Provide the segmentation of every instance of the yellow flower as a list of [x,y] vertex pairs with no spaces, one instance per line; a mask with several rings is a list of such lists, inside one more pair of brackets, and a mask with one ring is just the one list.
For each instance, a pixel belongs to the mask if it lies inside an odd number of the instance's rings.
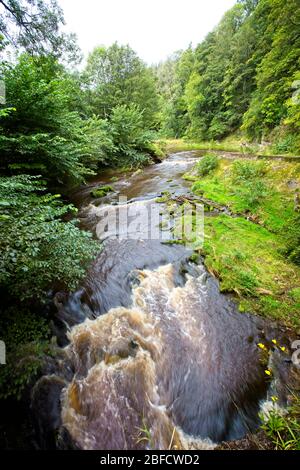
[[266,346],[262,343],[258,343],[257,345],[260,349],[265,350],[266,348]]
[[283,346],[281,346],[280,348],[284,353],[286,350],[287,349]]
[[266,369],[265,372],[266,375],[271,376],[271,371],[268,369]]
[[273,402],[274,402],[278,401],[278,397],[274,396],[271,397],[271,398]]
[[272,339],[272,343],[276,345],[277,343],[276,339]]

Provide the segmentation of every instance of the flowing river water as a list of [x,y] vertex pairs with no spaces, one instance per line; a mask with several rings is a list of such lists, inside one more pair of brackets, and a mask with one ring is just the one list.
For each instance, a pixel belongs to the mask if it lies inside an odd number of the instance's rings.
[[[207,273],[202,262],[194,264],[189,261],[191,251],[184,246],[167,244],[141,237],[119,240],[107,234],[100,254],[91,267],[80,289],[71,295],[60,294],[56,296],[57,318],[55,325],[60,348],[55,360],[49,362],[47,373],[37,382],[33,390],[32,408],[36,418],[41,448],[130,449],[212,448],[220,441],[241,438],[258,427],[258,411],[272,391],[272,387],[283,390],[283,379],[287,366],[281,357],[273,358],[277,365],[276,379],[271,387],[265,373],[257,343],[267,342],[281,334],[273,325],[256,316],[239,313],[235,304],[229,297],[220,293],[217,280]],[[102,183],[108,183],[112,175],[109,170],[100,181],[96,180],[78,192],[74,197],[79,209],[81,224],[95,233],[103,211],[116,211],[118,196],[126,196],[132,204],[156,204],[155,199],[161,192],[167,190],[174,195],[187,194],[190,183],[181,178],[200,156],[193,152],[181,152],[132,176],[122,176],[113,185],[116,191],[97,201],[89,196],[92,188]]]

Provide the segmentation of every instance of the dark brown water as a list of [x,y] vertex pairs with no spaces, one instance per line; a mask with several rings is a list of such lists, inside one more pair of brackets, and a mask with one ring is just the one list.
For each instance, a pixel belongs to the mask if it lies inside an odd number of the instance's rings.
[[[260,319],[249,314],[240,314],[231,300],[219,292],[217,281],[207,274],[202,264],[197,266],[189,262],[190,251],[179,245],[166,245],[157,240],[120,240],[107,237],[100,255],[89,271],[82,288],[67,298],[57,296],[59,324],[67,326],[69,343],[60,353],[49,374],[36,383],[33,395],[33,408],[38,417],[42,446],[65,447],[73,446],[84,449],[195,448],[211,448],[219,441],[240,438],[257,427],[260,403],[266,397],[268,386],[257,343],[274,334],[273,330]],[[90,196],[90,191],[100,181],[96,181],[76,194],[83,226],[95,231],[104,206],[113,211],[119,194],[142,204],[156,204],[154,198],[162,191],[167,190],[175,194],[187,193],[189,184],[180,177],[195,163],[196,153],[182,152],[171,156],[162,163],[148,167],[143,172],[132,177],[121,177],[114,185],[115,192],[95,202]],[[54,428],[60,437],[56,443],[48,439]],[[112,176],[109,172],[101,181],[106,184]]]

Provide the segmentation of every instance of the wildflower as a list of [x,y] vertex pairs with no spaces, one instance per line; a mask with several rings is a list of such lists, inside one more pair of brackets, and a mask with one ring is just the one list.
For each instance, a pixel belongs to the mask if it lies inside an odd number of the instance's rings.
[[272,339],[272,343],[276,345],[277,345],[277,343],[276,339]]
[[258,343],[257,345],[260,349],[265,350],[267,349],[265,345],[262,343]]
[[271,371],[268,369],[266,369],[265,372],[266,375],[271,376]]
[[284,353],[286,350],[287,349],[283,346],[281,346],[280,348]]
[[274,402],[278,401],[278,397],[273,395],[271,398],[272,401]]

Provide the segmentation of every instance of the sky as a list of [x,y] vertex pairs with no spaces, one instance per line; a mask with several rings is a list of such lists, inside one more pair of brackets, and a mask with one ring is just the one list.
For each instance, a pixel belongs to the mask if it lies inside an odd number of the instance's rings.
[[74,32],[78,35],[78,42],[86,58],[95,46],[103,45],[108,46],[116,41],[120,44],[129,44],[138,54],[140,58],[150,65],[165,60],[169,55],[178,50],[187,48],[191,42],[194,47],[217,25],[225,12],[235,4],[237,0],[57,0],[64,11],[66,23],[65,31]]

